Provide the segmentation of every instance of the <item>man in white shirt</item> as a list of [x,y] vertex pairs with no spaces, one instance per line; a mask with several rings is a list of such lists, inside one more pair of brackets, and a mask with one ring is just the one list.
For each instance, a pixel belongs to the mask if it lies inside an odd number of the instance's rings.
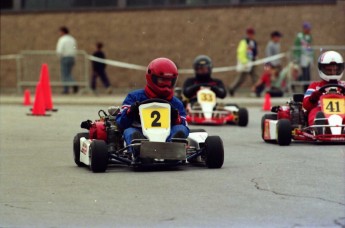
[[69,86],[73,86],[73,92],[76,93],[78,92],[79,88],[76,84],[76,82],[73,77],[71,73],[72,73],[72,69],[75,64],[75,57],[77,48],[77,44],[75,38],[70,35],[69,32],[68,28],[63,26],[60,30],[61,35],[57,42],[56,51],[59,57],[60,57],[61,69],[62,83],[63,81],[64,87],[63,94],[68,94],[69,92]]

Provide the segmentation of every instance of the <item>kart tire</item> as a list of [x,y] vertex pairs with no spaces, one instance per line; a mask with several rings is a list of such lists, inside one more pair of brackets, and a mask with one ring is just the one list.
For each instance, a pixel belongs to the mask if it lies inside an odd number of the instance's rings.
[[277,141],[275,140],[265,140],[264,137],[264,124],[266,119],[271,120],[277,120],[277,114],[264,114],[261,120],[261,135],[263,140],[267,143],[273,143]]
[[205,163],[208,168],[221,168],[224,162],[224,150],[223,143],[222,139],[218,136],[208,136],[205,141]]
[[105,172],[107,168],[109,156],[108,153],[108,149],[105,141],[101,140],[94,140],[90,145],[89,154],[90,152],[90,168],[94,173]]
[[248,114],[248,110],[245,108],[239,108],[238,113],[238,125],[242,127],[244,127],[248,125],[249,116]]
[[87,139],[89,139],[89,133],[87,132],[83,132],[81,133],[77,133],[74,138],[73,141],[73,155],[75,164],[79,167],[82,167],[86,165],[80,161],[80,138],[85,137]]
[[290,145],[292,137],[292,129],[290,120],[286,119],[279,119],[277,123],[277,141],[280,146],[285,146]]

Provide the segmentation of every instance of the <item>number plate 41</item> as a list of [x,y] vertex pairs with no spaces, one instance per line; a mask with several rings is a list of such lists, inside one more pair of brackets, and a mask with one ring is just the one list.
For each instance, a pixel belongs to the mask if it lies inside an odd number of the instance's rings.
[[322,101],[323,112],[327,115],[338,114],[345,114],[345,99],[341,98],[323,98]]

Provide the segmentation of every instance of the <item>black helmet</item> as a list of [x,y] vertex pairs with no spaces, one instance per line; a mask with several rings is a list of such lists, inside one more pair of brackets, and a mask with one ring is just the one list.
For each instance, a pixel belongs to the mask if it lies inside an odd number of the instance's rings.
[[[194,59],[193,68],[194,68],[196,77],[198,81],[207,81],[210,79],[212,71],[212,68],[213,66],[211,58],[205,55],[199,55]],[[208,70],[207,72],[203,73],[199,73],[196,71],[200,68],[204,68],[205,66]]]

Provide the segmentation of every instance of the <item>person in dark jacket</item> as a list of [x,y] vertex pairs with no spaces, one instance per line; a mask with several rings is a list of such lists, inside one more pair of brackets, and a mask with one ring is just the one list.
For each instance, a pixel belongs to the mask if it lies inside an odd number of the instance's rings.
[[194,59],[193,67],[195,72],[195,76],[187,79],[184,83],[183,88],[183,93],[185,97],[189,99],[189,102],[193,103],[197,101],[196,95],[198,90],[202,87],[208,87],[215,93],[218,98],[225,98],[226,94],[226,88],[221,80],[212,78],[212,70],[213,66],[211,58],[205,55],[199,55]]
[[[98,77],[100,78],[103,84],[106,89],[106,92],[110,94],[112,92],[109,80],[105,70],[106,66],[107,65],[103,63],[98,61],[92,61],[92,74],[91,87],[94,92],[96,91],[96,82]],[[97,42],[96,45],[96,50],[93,54],[93,56],[101,59],[105,59],[106,58],[104,52],[102,51],[103,45],[103,43],[99,42]]]

